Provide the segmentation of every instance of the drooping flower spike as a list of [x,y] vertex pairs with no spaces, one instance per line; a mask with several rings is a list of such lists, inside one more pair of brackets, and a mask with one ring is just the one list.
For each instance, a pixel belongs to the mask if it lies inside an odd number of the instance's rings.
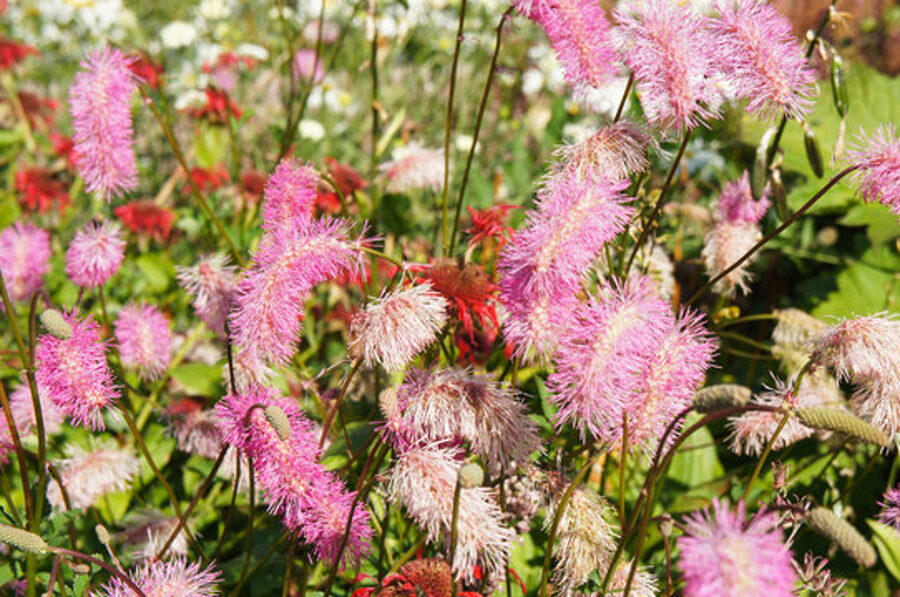
[[215,332],[223,334],[225,321],[231,308],[236,281],[235,266],[229,264],[230,260],[228,256],[223,254],[213,254],[201,258],[196,265],[188,267],[184,266],[176,266],[177,278],[179,283],[192,297],[192,304],[197,315]]
[[133,144],[133,130],[131,110],[131,102],[138,80],[131,67],[135,60],[114,48],[106,47],[87,54],[80,66],[85,69],[76,74],[70,90],[69,99],[75,146],[75,163],[79,173],[85,179],[87,191],[98,193],[108,200],[115,196],[120,196],[137,187],[137,167]]
[[900,216],[900,140],[897,136],[896,127],[892,122],[880,126],[868,137],[863,130],[857,135],[855,148],[845,156],[845,164],[859,166],[851,176],[864,200],[869,203],[879,201],[886,206],[896,215]]
[[51,252],[49,236],[47,232],[27,222],[18,222],[0,231],[0,268],[10,299],[14,301],[26,300],[43,285],[44,277],[48,271]]
[[262,225],[265,230],[276,230],[280,228],[292,227],[313,217],[320,176],[310,164],[302,165],[297,159],[287,158],[278,164],[266,183],[262,211]]
[[115,336],[123,366],[136,368],[141,380],[154,380],[159,378],[170,365],[172,353],[172,334],[168,318],[153,305],[126,305],[121,311],[115,323]]
[[118,271],[124,258],[126,244],[120,226],[116,223],[104,220],[102,223],[90,222],[75,235],[66,252],[66,273],[75,284],[84,288],[94,288],[102,285]]
[[[68,457],[55,463],[68,494],[69,504],[74,510],[84,510],[92,506],[102,497],[110,493],[125,490],[133,478],[140,472],[141,464],[134,450],[121,448],[113,443],[104,443],[87,450],[74,446],[68,447]],[[66,506],[62,491],[54,479],[47,487],[47,497],[49,502],[57,511],[64,510]]]

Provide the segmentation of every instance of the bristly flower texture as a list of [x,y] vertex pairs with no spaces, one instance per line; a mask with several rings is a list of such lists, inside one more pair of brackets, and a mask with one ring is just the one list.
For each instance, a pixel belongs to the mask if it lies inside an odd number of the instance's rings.
[[[758,201],[754,200],[750,184],[748,171],[744,171],[741,178],[726,185],[720,195],[715,216],[715,224],[712,230],[706,235],[702,254],[709,276],[716,276],[736,261],[760,239],[761,233],[758,223],[764,215],[769,205],[766,191]],[[716,283],[713,290],[732,298],[738,288],[746,294],[749,290],[748,283],[752,277],[749,267],[755,258],[751,257]]]
[[553,173],[566,172],[580,180],[592,180],[600,173],[613,179],[626,179],[631,175],[643,172],[650,166],[647,156],[648,147],[653,143],[652,137],[632,122],[621,120],[621,121],[603,126],[585,140],[572,145],[565,145],[556,150],[555,156],[558,160],[551,165]]
[[892,122],[878,127],[872,135],[868,136],[862,131],[857,135],[854,149],[845,156],[845,163],[859,167],[852,176],[865,202],[879,201],[886,206],[896,215],[900,216],[900,140],[897,136],[896,127]]
[[531,7],[526,7],[527,2],[518,1],[521,11],[542,26],[562,67],[567,81],[574,89],[599,88],[619,73],[618,58],[610,38],[610,25],[601,6],[593,0],[560,0],[553,2],[544,2],[536,0]]
[[[26,380],[22,379],[20,384],[14,391],[9,394],[9,406],[15,426],[20,438],[24,438],[36,431],[36,421],[30,389]],[[38,388],[45,430],[48,435],[58,432],[65,416],[53,403],[46,393]],[[9,455],[14,449],[11,430],[6,417],[0,414],[0,464],[5,464],[8,460]]]
[[[391,501],[403,505],[416,524],[425,529],[429,542],[445,541],[449,545],[453,516],[454,494],[460,469],[463,463],[458,450],[438,444],[421,444],[399,451],[390,475],[389,494]],[[504,515],[498,504],[495,490],[487,487],[460,488],[457,527],[457,546],[452,566],[457,578],[472,582],[474,578],[473,568],[479,563],[490,574],[503,571],[515,533],[504,524]]]
[[287,158],[278,164],[266,183],[262,211],[262,227],[269,231],[296,226],[299,220],[304,223],[313,217],[320,176],[310,164],[302,165],[297,159]]
[[715,106],[720,102],[720,96],[713,83],[712,40],[704,26],[703,20],[688,3],[671,0],[629,0],[618,3],[614,14],[621,27],[615,31],[626,64],[631,70],[648,122],[664,129],[673,128],[679,133],[691,129],[716,116]]
[[683,573],[685,582],[684,593],[686,597],[744,597],[750,595],[766,595],[772,597],[792,597],[796,578],[789,545],[785,544],[778,526],[778,516],[774,513],[760,511],[749,520],[746,519],[745,506],[741,501],[733,512],[724,501],[714,500],[711,511],[698,512],[685,521],[686,533],[676,541],[681,554],[679,565]]
[[224,324],[231,306],[236,280],[236,267],[230,264],[230,258],[223,254],[214,254],[202,257],[195,266],[176,266],[177,278],[179,283],[192,297],[192,304],[197,315],[214,331],[224,335]]
[[[220,594],[217,585],[221,577],[221,573],[213,569],[212,565],[202,569],[199,563],[190,563],[181,557],[170,561],[151,560],[130,571],[128,575],[147,597],[213,597]],[[113,578],[103,588],[103,597],[132,597],[135,591],[119,578]]]
[[124,258],[126,243],[119,225],[108,221],[98,222],[90,222],[81,230],[76,233],[66,252],[66,273],[74,284],[84,288],[94,288],[102,285],[118,271]]
[[26,222],[17,222],[0,232],[0,268],[10,299],[14,301],[26,300],[43,285],[44,277],[48,270],[51,251],[48,232]]
[[379,166],[379,170],[388,178],[387,190],[392,193],[405,193],[417,189],[436,191],[440,189],[443,183],[444,171],[444,157],[443,150],[437,149],[427,149],[414,142],[409,145],[395,150],[393,154],[394,159]]
[[75,163],[80,175],[85,179],[87,191],[100,193],[108,200],[113,196],[119,196],[137,187],[137,172],[136,159],[133,147],[133,131],[131,109],[131,102],[138,80],[130,67],[135,59],[124,54],[117,49],[107,47],[88,54],[80,64],[84,70],[76,74],[70,90],[70,106],[75,146]]
[[37,363],[37,380],[40,388],[45,390],[59,409],[70,418],[72,423],[97,431],[106,428],[100,411],[114,402],[120,396],[106,359],[107,343],[101,340],[97,323],[90,317],[80,319],[76,310],[62,315],[73,331],[68,339],[61,339],[49,334],[39,336],[35,355]]
[[389,372],[400,371],[425,347],[434,341],[447,319],[448,302],[432,289],[432,284],[426,283],[396,290],[380,299],[371,302],[354,319],[351,326],[349,352],[356,358],[361,358],[368,367],[379,363]]
[[[113,443],[97,445],[90,450],[84,450],[76,446],[68,448],[68,458],[55,463],[70,500],[69,506],[75,510],[83,510],[94,505],[99,498],[110,493],[126,490],[131,480],[140,472],[140,461],[132,450],[122,449]],[[60,487],[55,480],[50,482],[47,489],[47,500],[57,511],[67,509]]]
[[349,236],[350,222],[326,218],[310,221],[302,225],[266,233],[255,253],[252,267],[243,274],[235,293],[235,305],[230,314],[231,335],[240,350],[282,365],[290,358],[299,335],[304,314],[304,302],[316,284],[351,270],[358,264],[363,239],[351,240]]
[[116,339],[123,366],[137,368],[139,377],[143,380],[157,380],[165,371],[171,362],[172,344],[172,334],[168,318],[153,305],[137,305],[131,304],[122,308],[114,325]]
[[715,0],[713,5],[719,16],[708,20],[709,30],[715,44],[716,62],[726,82],[732,86],[737,96],[749,100],[747,110],[759,119],[770,122],[783,115],[792,118],[801,118],[811,109],[812,101],[808,98],[816,93],[814,71],[808,64],[802,47],[793,35],[790,21],[765,0]]
[[536,424],[529,419],[526,406],[516,398],[514,393],[486,375],[474,375],[469,370],[455,369],[442,369],[431,371],[412,369],[396,393],[396,404],[387,408],[387,427],[395,432],[394,441],[400,446],[424,442],[468,442],[473,452],[481,457],[491,473],[507,470],[512,461],[526,462],[531,453],[540,448],[540,440]]
[[[368,522],[368,513],[363,503],[355,503],[355,493],[346,491],[341,481],[319,464],[318,433],[293,400],[276,397],[272,389],[257,386],[242,394],[226,396],[216,407],[220,427],[226,442],[252,460],[256,477],[269,504],[269,512],[282,518],[284,526],[314,547],[317,557],[334,565],[343,566],[358,562],[368,551],[371,532]],[[289,428],[277,430],[266,416],[266,408],[279,407],[286,417]],[[344,554],[338,563],[338,553],[352,512],[352,520]]]
[[896,531],[900,531],[900,487],[895,487],[885,491],[883,495],[882,500],[879,504],[882,508],[878,516],[878,520],[884,524],[893,527]]
[[621,233],[633,209],[623,204],[629,199],[621,193],[628,185],[628,180],[613,180],[598,172],[590,172],[587,176],[562,168],[546,180],[539,192],[536,209],[527,214],[525,226],[517,231],[501,253],[498,263],[502,301],[509,314],[503,324],[505,337],[513,343],[517,356],[527,359],[537,357],[545,359],[555,352],[560,331],[565,327],[583,279],[606,244]]

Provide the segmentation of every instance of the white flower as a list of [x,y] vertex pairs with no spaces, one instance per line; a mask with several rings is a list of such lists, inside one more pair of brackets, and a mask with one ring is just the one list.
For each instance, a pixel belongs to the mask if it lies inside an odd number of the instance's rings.
[[269,53],[267,49],[259,45],[248,43],[241,43],[235,48],[236,55],[249,57],[261,61],[267,60],[269,56]]
[[230,16],[230,5],[224,0],[202,0],[198,6],[198,15],[207,20],[219,20],[224,19]]
[[190,45],[197,39],[198,35],[196,28],[192,24],[182,21],[174,21],[164,27],[160,32],[160,37],[165,48],[177,48]]
[[310,119],[302,119],[298,125],[298,131],[301,137],[314,141],[318,141],[325,137],[326,131],[323,125],[316,120]]

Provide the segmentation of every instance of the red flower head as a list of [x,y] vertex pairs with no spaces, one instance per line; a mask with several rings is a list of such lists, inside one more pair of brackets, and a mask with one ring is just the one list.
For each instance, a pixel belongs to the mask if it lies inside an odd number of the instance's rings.
[[225,124],[228,120],[229,115],[236,119],[240,119],[242,115],[242,110],[231,100],[226,92],[220,89],[213,87],[208,87],[205,91],[207,98],[207,102],[203,107],[189,109],[189,114],[193,117],[199,119],[206,119],[213,124]]
[[[357,190],[367,188],[368,182],[362,178],[356,170],[350,166],[340,163],[332,157],[327,157],[328,171],[329,176],[336,185],[341,194],[346,198],[353,194]],[[341,213],[341,205],[339,197],[329,183],[324,180],[320,183],[316,199],[316,205],[323,212],[331,214]]]
[[241,174],[240,181],[240,185],[242,193],[251,203],[255,204],[259,202],[263,196],[266,180],[266,174],[256,170],[250,170]]
[[35,94],[21,90],[17,95],[26,117],[29,123],[32,128],[37,128],[38,123],[42,122],[45,127],[49,128],[52,124],[53,119],[55,112],[59,105],[58,102],[48,98],[42,98]]
[[39,54],[37,49],[26,44],[22,44],[11,40],[0,38],[0,70],[8,70],[23,59],[30,54]]
[[[202,192],[209,192],[218,189],[231,179],[225,165],[219,164],[210,169],[195,167],[191,169],[190,176]],[[191,184],[186,184],[181,191],[185,194],[191,194]]]
[[54,132],[50,132],[49,137],[52,144],[54,153],[59,157],[65,159],[67,167],[70,169],[74,169],[74,140],[70,137]]
[[141,53],[137,53],[130,55],[133,59],[129,66],[130,70],[145,83],[152,88],[158,89],[160,84],[160,79],[164,69],[162,65],[153,61],[148,55]]
[[474,342],[475,334],[473,316],[477,319],[481,328],[486,329],[491,326],[495,329],[499,328],[496,312],[497,291],[498,287],[489,278],[483,267],[474,263],[461,265],[453,258],[442,258],[422,269],[422,277],[432,281],[434,288],[448,299],[457,309],[457,316],[470,339]]
[[149,235],[159,241],[168,240],[175,214],[169,209],[157,205],[151,200],[138,200],[116,207],[114,213],[128,229],[136,233]]
[[[391,574],[383,578],[379,587],[361,588],[354,592],[352,597],[416,597],[420,596],[429,597],[450,597],[453,593],[453,581],[451,567],[446,561],[436,558],[415,559],[402,567],[399,574]],[[457,593],[461,597],[480,597],[480,593],[475,592],[461,591]]]
[[503,246],[506,240],[505,232],[513,230],[505,222],[508,212],[513,209],[517,210],[518,206],[501,204],[482,210],[475,210],[468,206],[467,207],[472,219],[472,226],[465,231],[472,236],[468,244],[473,245],[491,238],[499,239],[499,246]]
[[46,168],[34,167],[28,167],[17,171],[15,179],[15,187],[19,194],[19,203],[27,211],[44,213],[55,204],[62,210],[69,204],[70,198],[64,182],[54,178],[52,172]]

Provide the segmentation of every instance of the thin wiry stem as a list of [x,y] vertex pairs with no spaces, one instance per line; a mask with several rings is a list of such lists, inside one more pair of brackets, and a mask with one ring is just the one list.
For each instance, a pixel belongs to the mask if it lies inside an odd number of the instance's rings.
[[28,479],[25,457],[17,427],[11,412],[9,401],[4,385],[0,382],[0,403],[6,420],[17,459],[21,480],[26,512],[26,518],[30,521],[33,516],[33,500]]
[[624,92],[612,123],[617,123],[620,119],[623,113],[626,102],[633,86],[634,80],[634,76],[633,72],[629,75]]
[[446,254],[449,248],[448,225],[448,204],[449,186],[450,138],[452,130],[453,108],[456,85],[456,76],[460,51],[463,39],[463,30],[467,4],[467,0],[461,0],[456,41],[452,60],[445,126],[444,151],[444,168],[442,201],[441,234],[442,254]]

